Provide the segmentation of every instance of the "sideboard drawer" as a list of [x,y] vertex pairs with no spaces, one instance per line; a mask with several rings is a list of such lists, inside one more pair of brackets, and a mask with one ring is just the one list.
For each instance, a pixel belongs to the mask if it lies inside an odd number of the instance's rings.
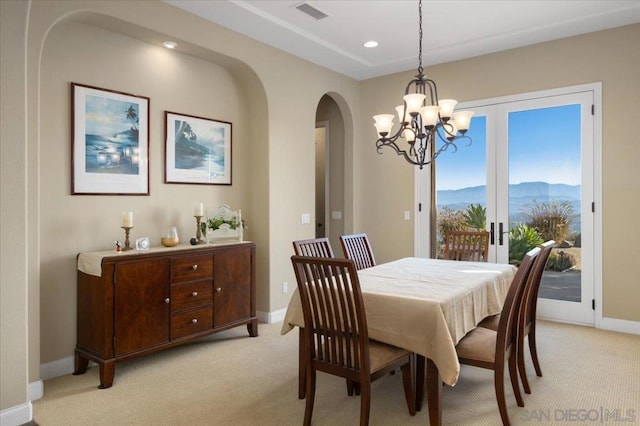
[[209,330],[212,328],[213,322],[213,312],[212,307],[204,308],[171,315],[171,340],[182,337]]
[[207,281],[200,281],[192,283],[180,284],[172,286],[171,291],[171,307],[172,313],[186,309],[209,305],[213,303],[212,294],[213,281],[209,280]]
[[213,257],[209,255],[207,256],[192,256],[172,259],[171,266],[171,283],[177,283],[198,280],[212,277],[213,271]]

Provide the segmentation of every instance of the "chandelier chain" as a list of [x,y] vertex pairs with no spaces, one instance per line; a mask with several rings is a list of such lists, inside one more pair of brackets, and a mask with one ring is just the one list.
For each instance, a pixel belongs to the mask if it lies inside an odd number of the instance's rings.
[[422,60],[422,41],[423,37],[422,22],[422,0],[420,0],[419,3],[419,63],[418,72],[419,74],[423,74]]

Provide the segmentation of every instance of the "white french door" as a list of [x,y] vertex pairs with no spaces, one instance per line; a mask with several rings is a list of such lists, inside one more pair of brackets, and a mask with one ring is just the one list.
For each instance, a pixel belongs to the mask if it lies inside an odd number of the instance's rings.
[[[557,241],[544,275],[539,295],[538,312],[540,317],[575,323],[594,324],[594,283],[597,264],[594,252],[595,241],[593,204],[595,200],[594,187],[594,137],[595,133],[593,108],[599,98],[599,85],[581,86],[464,104],[461,108],[475,110],[470,133],[473,142],[469,147],[462,143],[454,154],[446,152],[436,159],[436,199],[437,231],[455,227],[482,227],[491,232],[489,261],[501,263],[518,263],[529,248],[551,238]],[[423,200],[426,187],[422,176],[418,197]],[[425,226],[417,222],[417,229]],[[442,237],[437,234],[436,242]]]

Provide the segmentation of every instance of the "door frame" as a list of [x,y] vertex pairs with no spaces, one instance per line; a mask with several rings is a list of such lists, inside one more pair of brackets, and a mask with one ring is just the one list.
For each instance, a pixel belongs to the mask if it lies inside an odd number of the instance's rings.
[[[329,129],[329,121],[316,121],[315,129],[324,128],[324,152],[325,156],[324,161],[324,213],[325,213],[323,226],[324,226],[325,237],[330,238],[330,224],[331,220],[330,211],[330,152]],[[317,227],[317,217],[314,226]],[[314,156],[314,165],[317,160]],[[315,236],[316,229],[314,229],[314,234]]]
[[[457,109],[473,109],[497,104],[530,100],[545,97],[564,95],[579,92],[593,92],[594,109],[593,114],[593,132],[592,173],[594,210],[593,215],[593,282],[595,306],[594,315],[594,324],[595,328],[601,328],[602,322],[602,216],[603,205],[602,200],[602,82],[590,83],[559,88],[498,97],[459,103]],[[432,221],[431,207],[433,200],[431,196],[435,188],[435,178],[431,172],[432,167],[428,166],[429,173],[423,173],[415,166],[414,181],[415,214],[414,229],[414,256],[419,257],[430,257],[430,251],[423,241],[431,241]]]

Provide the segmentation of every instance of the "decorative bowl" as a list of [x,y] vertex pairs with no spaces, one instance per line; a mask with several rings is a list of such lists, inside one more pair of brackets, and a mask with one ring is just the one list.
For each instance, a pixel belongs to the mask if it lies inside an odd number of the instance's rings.
[[179,242],[179,238],[177,237],[161,237],[161,244],[166,247],[172,247],[178,244]]

